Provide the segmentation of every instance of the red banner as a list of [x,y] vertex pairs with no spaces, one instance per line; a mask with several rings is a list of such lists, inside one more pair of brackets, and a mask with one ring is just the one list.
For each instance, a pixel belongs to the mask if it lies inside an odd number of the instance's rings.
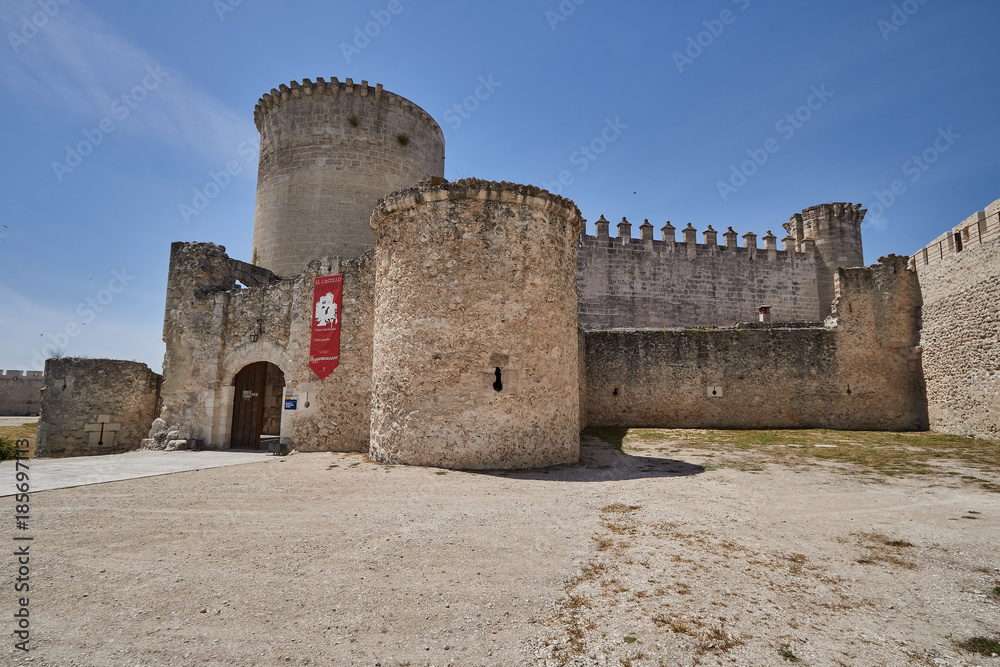
[[316,277],[314,284],[313,316],[309,366],[320,379],[325,379],[339,364],[341,322],[342,312],[342,300],[343,274],[336,275]]

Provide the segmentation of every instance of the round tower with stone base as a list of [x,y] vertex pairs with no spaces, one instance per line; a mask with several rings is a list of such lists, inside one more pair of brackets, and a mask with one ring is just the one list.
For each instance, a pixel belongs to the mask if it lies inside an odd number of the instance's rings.
[[251,262],[282,276],[298,275],[312,259],[335,256],[355,258],[375,244],[370,222],[371,211],[382,196],[431,177],[443,177],[445,148],[442,130],[430,115],[412,102],[364,81],[358,86],[350,78],[343,82],[320,79],[280,86],[262,97],[253,114],[261,139]]
[[452,183],[426,184],[390,195],[378,204],[370,220],[377,236],[370,457],[382,462],[470,469],[527,468],[574,462],[579,458],[579,379],[577,319],[576,255],[582,217],[574,203],[535,187],[470,179]]

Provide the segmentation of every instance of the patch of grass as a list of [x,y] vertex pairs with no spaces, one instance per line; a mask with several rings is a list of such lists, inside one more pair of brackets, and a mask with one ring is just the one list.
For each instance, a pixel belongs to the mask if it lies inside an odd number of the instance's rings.
[[587,580],[596,578],[605,573],[608,569],[606,564],[598,562],[584,564],[581,568],[580,580]]
[[980,637],[975,637],[958,644],[958,646],[964,650],[986,656],[1000,655],[1000,642],[995,639]]
[[802,567],[808,559],[806,555],[797,553],[793,553],[784,557],[791,562],[790,571],[794,574],[800,574],[802,571]]
[[596,549],[599,551],[603,551],[613,546],[614,542],[612,538],[603,537],[596,534],[593,538],[596,543]]
[[622,428],[586,428],[583,433],[588,436],[598,439],[616,448],[620,449],[625,438],[630,429]]
[[601,511],[603,513],[628,513],[642,508],[640,506],[626,505],[622,503],[613,503],[603,507]]
[[858,533],[858,535],[866,549],[865,555],[856,562],[863,564],[873,564],[877,562],[887,563],[911,569],[916,569],[916,563],[905,560],[901,557],[901,550],[905,548],[913,548],[913,544],[905,540],[894,539],[878,532]]
[[634,643],[638,641],[636,637],[630,635],[624,637],[624,642],[630,644]]
[[397,139],[398,143],[402,146],[407,146],[410,141],[410,136],[405,133],[401,133],[397,135]]
[[994,586],[991,592],[993,596],[999,599],[1000,599],[1000,585]]
[[[824,462],[855,465],[888,476],[924,474],[954,475],[954,471],[939,469],[935,464],[946,461],[957,461],[987,472],[1000,473],[1000,443],[931,432],[840,431],[823,429],[747,430],[668,429],[629,429],[622,438],[629,445],[670,440],[687,449],[700,449],[709,453],[728,454],[750,453],[755,458],[750,464],[772,463],[794,465]],[[970,475],[960,475],[961,479],[980,483],[985,490],[1000,491],[1000,484]],[[816,447],[817,444],[837,447]]]
[[0,461],[16,459],[18,454],[17,446],[16,446],[15,441],[5,437],[0,437]]
[[17,426],[0,426],[0,438],[5,438],[10,440],[16,444],[16,440],[27,439],[34,446],[37,436],[37,423],[25,423]]
[[778,651],[779,656],[781,656],[785,661],[793,663],[800,663],[803,661],[795,655],[787,646]]
[[887,547],[888,546],[900,548],[905,548],[914,547],[915,545],[905,540],[890,540],[886,542]]
[[447,473],[447,471],[436,471],[435,474],[438,475],[446,475]]

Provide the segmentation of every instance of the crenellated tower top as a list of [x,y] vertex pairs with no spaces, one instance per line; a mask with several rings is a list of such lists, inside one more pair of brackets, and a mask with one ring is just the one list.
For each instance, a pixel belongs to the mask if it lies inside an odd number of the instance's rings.
[[362,98],[368,97],[374,102],[398,107],[417,118],[424,123],[443,138],[443,132],[437,122],[423,109],[409,100],[397,94],[385,90],[380,82],[373,87],[365,80],[356,85],[350,77],[341,82],[336,76],[327,81],[322,77],[317,77],[315,83],[306,77],[301,83],[293,80],[288,85],[282,84],[276,89],[272,88],[270,92],[262,95],[254,109],[254,122],[260,132],[263,119],[270,111],[289,100],[327,95],[333,96],[352,95]]

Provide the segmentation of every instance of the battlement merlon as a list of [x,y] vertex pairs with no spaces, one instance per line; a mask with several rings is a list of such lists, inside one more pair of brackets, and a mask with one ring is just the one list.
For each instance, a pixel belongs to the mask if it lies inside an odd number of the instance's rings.
[[912,255],[911,260],[911,267],[918,268],[940,261],[949,256],[961,252],[968,247],[985,243],[1000,237],[1000,198],[984,209],[973,214],[935,239]]
[[40,379],[44,377],[44,371],[4,370],[0,370],[0,379],[18,380],[19,379]]
[[323,95],[356,95],[360,97],[370,96],[374,101],[399,107],[410,113],[430,127],[443,139],[443,132],[439,125],[428,112],[412,102],[394,93],[384,90],[382,84],[377,84],[372,88],[364,79],[358,86],[350,77],[341,83],[336,76],[327,81],[322,77],[317,77],[315,83],[306,77],[302,82],[292,81],[287,85],[281,84],[278,89],[272,89],[261,97],[254,109],[254,122],[260,132],[262,125],[263,117],[276,107],[293,99]]
[[690,223],[681,230],[683,241],[676,241],[676,228],[668,221],[661,229],[662,240],[653,239],[654,227],[647,219],[639,227],[639,238],[632,237],[632,224],[625,218],[617,224],[618,237],[610,237],[610,221],[602,214],[595,224],[595,235],[581,234],[581,247],[596,246],[608,246],[634,250],[643,250],[657,254],[672,255],[676,252],[682,252],[686,257],[693,259],[704,254],[710,255],[725,254],[731,256],[738,254],[752,260],[759,254],[770,261],[781,259],[796,263],[814,263],[816,255],[816,243],[811,239],[804,239],[800,245],[790,236],[782,238],[782,249],[778,250],[776,237],[770,231],[762,238],[763,247],[758,249],[756,233],[748,232],[742,235],[743,243],[741,248],[738,243],[740,236],[730,225],[723,234],[723,244],[719,245],[719,233],[710,224],[702,233],[704,243],[698,243],[698,230]]

